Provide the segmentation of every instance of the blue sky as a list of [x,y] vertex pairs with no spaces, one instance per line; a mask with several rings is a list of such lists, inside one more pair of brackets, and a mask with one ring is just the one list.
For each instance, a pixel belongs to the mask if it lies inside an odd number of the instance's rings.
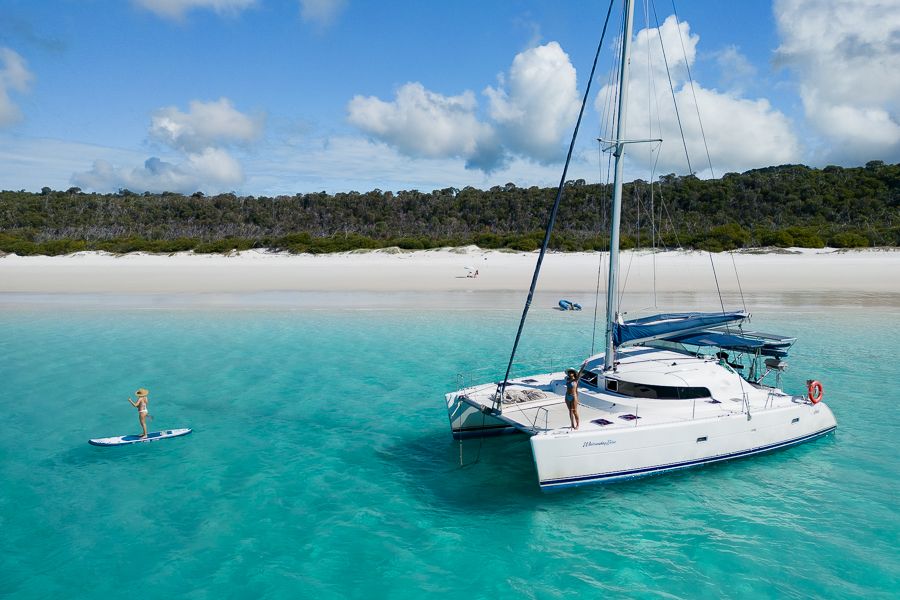
[[[521,0],[440,2],[333,0],[118,0],[46,1],[0,0],[0,185],[0,189],[70,188],[107,192],[119,189],[269,195],[317,191],[432,189],[447,187],[556,184],[602,23],[607,2]],[[859,165],[871,160],[900,161],[900,11],[896,0],[786,0],[727,3],[705,0],[677,4],[679,23],[668,0],[656,1],[659,30],[650,5],[638,1],[629,133],[665,139],[661,147],[635,148],[628,163],[628,178],[688,171],[671,103],[660,47],[670,64],[693,170],[703,177],[788,162]],[[612,54],[604,52],[569,177],[600,181],[597,146]],[[699,111],[712,165],[710,172],[697,117]],[[690,67],[694,88],[687,79],[685,65]]]

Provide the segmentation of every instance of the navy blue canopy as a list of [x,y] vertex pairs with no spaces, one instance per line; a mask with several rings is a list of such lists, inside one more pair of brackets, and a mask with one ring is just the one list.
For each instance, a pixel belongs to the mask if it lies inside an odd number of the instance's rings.
[[708,331],[693,333],[665,339],[669,340],[695,346],[712,346],[727,350],[744,351],[755,350],[764,346],[765,342],[758,339],[752,339],[720,332]]
[[758,351],[762,356],[786,357],[796,338],[765,333],[739,331],[736,335],[718,330],[706,330],[663,338],[666,340],[694,346],[711,346],[733,351],[754,353]]
[[689,312],[691,313],[671,313],[655,315],[614,324],[613,331],[613,342],[616,347],[628,343],[637,343],[661,339],[669,339],[689,333],[702,331],[707,328],[720,326],[745,319],[750,315],[744,312],[731,312],[709,313]]

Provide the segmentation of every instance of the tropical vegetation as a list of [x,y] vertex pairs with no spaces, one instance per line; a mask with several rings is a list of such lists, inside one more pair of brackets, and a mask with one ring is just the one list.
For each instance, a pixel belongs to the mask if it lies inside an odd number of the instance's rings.
[[[165,193],[136,193],[124,188],[113,194],[84,193],[81,189],[0,192],[0,251],[22,255],[70,253],[86,249],[120,253],[135,251],[216,253],[255,248],[314,253],[393,247],[423,249],[474,244],[486,248],[527,251],[539,248],[556,189],[518,186],[510,183],[487,190],[447,188],[425,192],[416,190],[302,194],[272,197]],[[703,180],[693,176],[665,175],[653,186],[639,179],[624,186],[621,247],[691,248],[718,251],[752,247],[859,247],[900,245],[900,165],[873,161],[857,168],[787,165],[727,174],[718,179]],[[602,250],[608,247],[610,185],[567,181],[551,247],[563,251]]]

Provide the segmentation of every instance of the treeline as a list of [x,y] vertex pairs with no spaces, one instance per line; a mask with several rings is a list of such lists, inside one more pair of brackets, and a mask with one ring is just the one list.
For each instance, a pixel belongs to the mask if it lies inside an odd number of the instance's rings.
[[[83,250],[174,252],[180,251],[217,252],[255,248],[317,253],[397,246],[410,250],[475,244],[483,248],[538,249],[556,190],[551,188],[520,188],[511,183],[486,190],[448,188],[431,191],[319,193],[272,197],[164,193],[154,194],[121,190],[115,194],[90,194],[74,188],[58,192],[45,187],[40,193],[0,191],[0,251],[21,254],[60,254]],[[756,246],[853,247],[900,245],[900,165],[873,161],[860,168],[827,167],[819,170],[795,164],[728,174],[714,181],[668,175],[652,186],[640,180],[625,185],[622,224],[622,247],[696,248],[717,251]],[[550,247],[566,251],[607,249],[611,186],[568,181]]]

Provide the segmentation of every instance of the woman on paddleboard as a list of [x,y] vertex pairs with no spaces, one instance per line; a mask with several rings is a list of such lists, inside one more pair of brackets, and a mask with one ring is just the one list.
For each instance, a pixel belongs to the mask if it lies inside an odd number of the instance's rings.
[[135,393],[138,399],[135,403],[129,396],[129,402],[138,410],[139,418],[142,430],[141,438],[147,438],[147,431],[146,420],[149,416],[148,408],[149,392],[146,388],[140,388]]

